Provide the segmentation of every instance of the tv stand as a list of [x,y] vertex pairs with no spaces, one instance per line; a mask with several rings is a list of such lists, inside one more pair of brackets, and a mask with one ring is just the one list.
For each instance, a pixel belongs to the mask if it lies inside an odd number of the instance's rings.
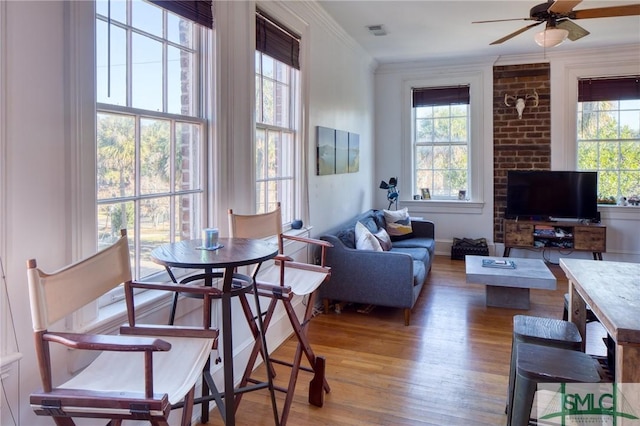
[[505,248],[503,256],[509,257],[511,248],[526,248],[551,249],[592,252],[594,260],[602,260],[602,253],[606,251],[606,226],[598,224],[587,224],[571,221],[537,221],[504,219],[504,240]]

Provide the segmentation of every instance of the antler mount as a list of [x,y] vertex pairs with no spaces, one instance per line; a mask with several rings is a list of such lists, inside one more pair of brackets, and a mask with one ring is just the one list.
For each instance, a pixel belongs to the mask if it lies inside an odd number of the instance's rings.
[[515,100],[515,107],[518,114],[518,118],[521,119],[524,110],[526,106],[526,101],[533,99],[534,101],[533,107],[537,107],[539,104],[539,97],[538,92],[534,90],[533,94],[527,95],[523,97],[519,97],[510,95],[505,93],[504,101],[505,105],[510,107],[514,104],[510,104],[509,101],[514,102]]

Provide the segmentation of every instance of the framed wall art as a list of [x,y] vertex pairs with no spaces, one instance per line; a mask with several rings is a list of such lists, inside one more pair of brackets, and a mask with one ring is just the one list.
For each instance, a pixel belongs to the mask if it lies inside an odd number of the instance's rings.
[[324,175],[350,173],[359,172],[360,149],[359,134],[333,129],[321,126],[317,126],[317,141],[316,146],[317,160],[316,169],[317,175]]

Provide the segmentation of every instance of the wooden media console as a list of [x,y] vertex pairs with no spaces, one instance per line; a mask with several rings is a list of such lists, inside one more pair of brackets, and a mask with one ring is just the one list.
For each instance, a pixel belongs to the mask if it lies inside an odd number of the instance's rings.
[[592,252],[594,260],[602,260],[602,253],[606,251],[606,226],[598,224],[591,224],[576,222],[548,221],[539,221],[504,219],[504,242],[505,246],[504,257],[508,257],[512,248],[537,248],[541,249],[548,248],[562,250],[585,251]]

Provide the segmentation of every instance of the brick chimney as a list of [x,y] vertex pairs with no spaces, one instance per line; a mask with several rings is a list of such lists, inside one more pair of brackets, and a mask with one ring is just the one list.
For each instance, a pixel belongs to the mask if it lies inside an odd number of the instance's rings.
[[[493,70],[494,80],[493,106],[494,124],[494,242],[504,242],[503,221],[506,206],[507,170],[550,170],[551,162],[551,151],[550,78],[550,68],[548,63],[495,66]],[[538,95],[538,105],[534,106],[534,100],[526,100],[523,115],[519,118],[515,106],[515,101],[509,101],[510,106],[505,105],[505,95],[525,99],[527,95],[532,95],[535,91]]]

